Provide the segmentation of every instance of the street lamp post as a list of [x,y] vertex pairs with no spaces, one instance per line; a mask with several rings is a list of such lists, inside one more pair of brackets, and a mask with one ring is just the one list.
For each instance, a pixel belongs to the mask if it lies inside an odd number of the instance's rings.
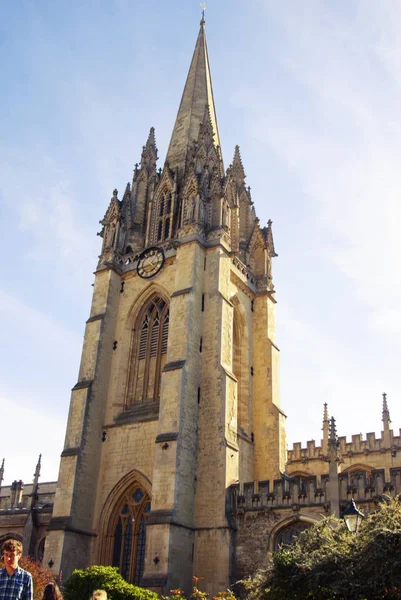
[[363,512],[359,511],[355,504],[354,499],[351,499],[346,509],[344,510],[343,515],[344,520],[348,529],[352,533],[356,533],[364,517]]

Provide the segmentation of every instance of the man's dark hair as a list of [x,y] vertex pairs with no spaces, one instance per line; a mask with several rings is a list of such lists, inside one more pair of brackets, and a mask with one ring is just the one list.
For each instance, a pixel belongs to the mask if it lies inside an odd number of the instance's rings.
[[9,538],[2,543],[1,548],[1,555],[3,555],[5,551],[12,552],[12,551],[17,552],[22,555],[23,549],[22,543],[18,540],[10,538]]

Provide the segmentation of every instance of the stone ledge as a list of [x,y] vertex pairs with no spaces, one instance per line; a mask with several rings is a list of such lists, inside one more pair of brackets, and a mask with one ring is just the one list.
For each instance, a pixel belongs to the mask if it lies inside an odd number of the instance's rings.
[[64,530],[68,527],[69,517],[67,516],[61,516],[59,517],[53,517],[49,523],[47,530],[50,531]]
[[179,361],[174,361],[166,364],[163,369],[163,372],[165,372],[182,369],[186,362],[186,360],[177,360]]
[[66,516],[62,516],[58,517],[53,517],[48,524],[47,531],[64,531],[74,533],[91,537],[96,537],[97,535],[96,533],[78,528],[71,525],[70,517]]
[[141,404],[134,404],[129,408],[121,412],[115,417],[114,421],[116,425],[135,422],[140,422],[150,420],[154,420],[158,419],[159,411],[159,400],[155,401]]
[[156,593],[162,592],[162,590],[167,583],[167,576],[154,577],[150,576],[143,576],[140,582],[141,586],[141,587],[150,588],[156,588]]
[[164,433],[157,435],[155,442],[155,443],[159,443],[171,441],[176,441],[178,437],[178,432],[166,432],[168,433]]
[[160,509],[158,510],[154,510],[150,512],[146,520],[146,525],[153,524],[168,524],[172,522],[173,518],[173,509]]
[[234,306],[234,304],[225,296],[219,291],[220,292],[218,292],[220,296],[229,306],[233,308]]
[[83,381],[76,383],[72,390],[73,391],[81,389],[89,388],[91,385],[93,381],[94,380],[83,380]]
[[171,294],[171,298],[191,293],[193,290],[193,288],[191,287],[187,287],[189,288],[186,288],[179,290],[176,291]]
[[87,319],[86,323],[89,323],[94,322],[98,320],[102,320],[105,316],[105,313],[102,313],[91,317]]
[[239,451],[239,447],[237,443],[233,441],[229,440],[226,437],[225,440],[226,446],[237,452]]
[[80,448],[78,447],[74,447],[72,448],[68,448],[63,450],[60,456],[63,457],[75,456],[79,455],[80,451]]
[[158,510],[151,511],[146,519],[146,524],[147,526],[155,524],[169,524],[169,525],[186,529],[190,531],[195,531],[194,527],[181,523],[175,520],[173,516],[173,509],[162,509]]

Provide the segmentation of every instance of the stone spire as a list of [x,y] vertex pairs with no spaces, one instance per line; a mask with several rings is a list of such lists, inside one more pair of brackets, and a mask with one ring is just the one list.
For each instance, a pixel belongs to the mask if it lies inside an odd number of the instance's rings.
[[267,223],[267,227],[265,228],[264,229],[264,237],[265,237],[268,250],[270,258],[273,258],[278,256],[275,250],[273,237],[272,226],[273,221],[270,218]]
[[244,186],[245,179],[246,177],[240,153],[239,145],[236,145],[235,148],[233,161],[231,166],[231,170],[232,176],[238,187]]
[[388,394],[384,393],[382,395],[383,399],[382,418],[383,422],[385,426],[391,422],[390,414],[387,401],[387,395]]
[[329,423],[328,457],[329,467],[329,480],[326,485],[329,499],[330,499],[331,510],[334,514],[335,517],[339,518],[340,512],[340,500],[339,495],[338,474],[341,470],[340,465],[342,461],[340,453],[335,419],[331,416]]
[[41,467],[41,457],[42,455],[40,453],[38,460],[35,470],[33,481],[32,492],[31,504],[31,508],[33,508],[36,504],[38,488],[38,484],[40,475]]
[[336,446],[337,444],[337,437],[336,422],[334,417],[330,417],[329,428],[329,446]]
[[33,482],[33,486],[35,487],[38,483],[40,475],[41,467],[41,457],[42,455],[40,453],[38,460],[35,470]]
[[4,479],[4,470],[5,460],[3,457],[2,462],[0,469],[0,491],[1,493],[1,488],[2,482]]
[[323,454],[327,454],[328,449],[329,431],[329,426],[328,407],[327,403],[324,403],[323,424],[323,428],[322,426],[323,433],[322,448]]
[[213,140],[215,146],[220,146],[220,142],[216,117],[210,70],[204,26],[205,20],[201,20],[199,33],[185,85],[180,105],[171,138],[167,154],[166,161],[172,171],[177,169],[182,173],[185,169],[188,151],[194,140],[198,139],[200,125],[204,119],[206,105],[208,107],[214,136]]
[[143,148],[141,158],[141,169],[147,168],[145,169],[150,173],[156,169],[156,163],[158,158],[155,137],[155,132],[154,127],[151,127],[148,138],[146,144]]
[[382,396],[383,400],[382,410],[383,432],[383,439],[384,447],[390,448],[391,444],[392,433],[390,430],[390,425],[391,421],[390,414],[387,401],[387,394],[383,392]]

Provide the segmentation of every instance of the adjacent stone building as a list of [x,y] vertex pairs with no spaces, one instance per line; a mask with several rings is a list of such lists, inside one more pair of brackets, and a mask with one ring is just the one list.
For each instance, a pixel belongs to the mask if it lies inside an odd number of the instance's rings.
[[352,496],[371,510],[380,493],[400,493],[400,439],[392,434],[386,397],[383,401],[384,430],[381,438],[353,436],[351,445],[338,436],[324,409],[322,446],[296,444],[287,454],[285,416],[279,406],[278,351],[275,338],[272,260],[275,254],[271,220],[262,228],[256,215],[238,147],[234,149],[232,163],[225,170],[220,145],[203,19],[163,168],[156,170],[157,154],[154,128],[150,132],[133,177],[120,197],[115,189],[101,226],[102,248],[96,272],[92,304],[86,327],[79,376],[73,388],[64,447],[57,484],[38,483],[40,460],[32,487],[18,482],[0,492],[0,534],[22,536],[29,551],[53,568],[67,576],[75,569],[94,564],[116,565],[127,580],[159,590],[190,587],[192,575],[203,576],[210,591],[221,590],[265,562],[269,552],[325,513],[338,514]]

